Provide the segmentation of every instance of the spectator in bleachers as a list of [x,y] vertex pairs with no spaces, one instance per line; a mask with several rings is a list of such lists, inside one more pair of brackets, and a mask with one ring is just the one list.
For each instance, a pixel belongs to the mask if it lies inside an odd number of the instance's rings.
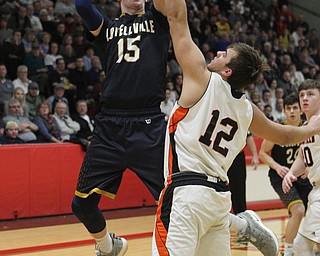
[[66,16],[66,14],[69,14],[74,15],[77,13],[76,10],[73,0],[57,0],[55,6],[54,11],[56,15],[60,18],[62,18]]
[[264,106],[267,105],[271,105],[272,107],[272,97],[271,93],[269,89],[264,89],[262,92],[261,102],[262,102]]
[[320,40],[318,36],[318,30],[316,28],[312,28],[307,36],[307,40],[309,41],[309,49],[312,49],[312,51],[318,51],[320,46]]
[[56,69],[56,60],[62,58],[62,55],[59,54],[59,45],[57,42],[53,41],[50,44],[49,50],[44,59],[45,64],[47,68],[51,71],[55,69]]
[[38,45],[37,43],[32,45],[32,51],[26,55],[24,63],[28,68],[28,69],[30,80],[35,81],[39,84],[39,92],[43,95],[44,95],[47,89],[48,81],[48,69],[45,64],[44,60],[40,53],[39,43]]
[[0,119],[2,118],[5,112],[5,105],[9,103],[8,102],[13,96],[14,86],[11,80],[10,80],[6,78],[7,74],[7,70],[5,65],[2,63],[0,63]]
[[[8,23],[6,18],[4,17],[0,17],[0,50],[2,46],[4,41],[8,39],[12,36],[13,30],[14,29],[8,28]],[[2,58],[1,56],[0,58]]]
[[305,39],[305,37],[303,33],[303,27],[301,26],[297,26],[297,27],[291,34],[291,38],[293,41],[295,47],[298,47],[299,43],[299,42],[301,39]]
[[258,102],[261,102],[261,95],[258,91],[254,90],[252,91],[251,91],[249,99],[253,104],[257,105]]
[[28,105],[26,104],[24,91],[23,90],[21,87],[16,87],[13,92],[13,97],[11,98],[18,100],[21,106],[20,111],[20,115],[24,117],[28,117]]
[[75,68],[75,64],[76,58],[75,52],[71,44],[66,44],[62,46],[61,54],[65,62],[65,65],[67,69],[71,69]]
[[274,121],[274,119],[272,115],[272,106],[268,104],[264,106],[264,111],[263,111],[266,117],[271,120]]
[[76,28],[77,25],[75,21],[74,17],[71,13],[67,13],[62,20],[63,20],[63,21],[65,25],[65,33],[70,35],[71,34],[73,33]]
[[291,83],[291,74],[289,70],[285,70],[282,75],[280,79],[278,79],[278,86],[282,88],[283,88],[284,92],[284,96],[286,96],[294,92],[298,92],[296,91],[296,87]]
[[3,46],[3,54],[4,62],[7,68],[8,73],[8,77],[12,80],[14,80],[17,76],[17,70],[18,66],[23,64],[24,56],[25,58],[25,53],[24,46],[21,40],[22,38],[22,34],[20,30],[18,29],[14,29],[14,30],[11,37],[4,41]]
[[15,88],[19,87],[22,88],[25,94],[28,92],[28,87],[31,81],[28,77],[29,76],[28,71],[28,67],[25,65],[22,65],[18,66],[16,71],[17,73],[17,77],[13,82]]
[[24,33],[26,29],[27,28],[31,29],[31,23],[29,18],[27,15],[27,11],[25,6],[21,5],[18,8],[18,9],[17,13],[13,12],[8,22],[8,27],[14,29],[19,29],[24,35]]
[[56,42],[59,46],[62,45],[63,41],[63,39],[67,33],[65,31],[65,25],[63,21],[59,21],[61,22],[58,22],[55,29],[51,31],[52,37],[52,41]]
[[47,99],[47,101],[49,105],[52,112],[53,114],[54,112],[52,111],[54,111],[56,103],[59,102],[63,101],[64,102],[69,106],[69,104],[68,99],[64,96],[65,92],[65,88],[64,83],[60,83],[55,83],[54,86],[54,91],[53,95],[49,96]]
[[28,89],[28,93],[26,95],[25,100],[26,104],[28,107],[28,116],[31,121],[34,121],[34,119],[37,113],[37,109],[38,105],[45,99],[39,94],[39,87],[38,83],[34,82],[31,82]]
[[19,131],[19,125],[14,121],[10,121],[8,122],[7,122],[5,130],[3,136],[0,136],[0,145],[21,144],[24,144],[25,142],[21,139],[18,137]]
[[57,103],[55,107],[55,112],[53,116],[57,122],[61,130],[61,137],[63,141],[72,141],[76,138],[76,134],[80,129],[80,125],[70,117],[68,113],[69,113],[67,104],[62,101]]
[[27,54],[31,52],[32,50],[32,45],[34,44],[38,44],[38,41],[36,37],[35,31],[34,31],[30,29],[26,29],[26,31],[22,39],[22,42],[24,46],[25,53]]
[[268,85],[266,80],[265,79],[263,74],[261,74],[255,83],[255,91],[257,91],[258,92],[260,96],[262,96],[262,92],[267,89],[268,89]]
[[34,14],[34,7],[32,3],[28,5],[27,4],[26,10],[27,16],[29,19],[31,24],[31,28],[37,35],[43,31],[43,27],[41,22],[39,18],[35,15]]
[[[94,86],[89,84],[89,76],[87,71],[85,71],[84,66],[83,58],[81,57],[77,57],[75,63],[75,68],[69,70],[69,77],[68,75],[69,80],[72,84],[76,85],[75,96],[77,100],[83,99],[87,99],[89,95],[90,95],[94,88]],[[70,110],[70,112],[74,113],[74,112]]]
[[57,143],[62,143],[63,141],[61,138],[61,130],[58,124],[54,118],[50,113],[51,112],[50,107],[48,102],[44,101],[44,102],[40,103],[37,108],[37,114],[34,120],[34,122],[39,128],[37,135],[39,143],[40,142],[46,143],[50,142]]
[[77,133],[76,136],[79,138],[89,141],[92,139],[94,126],[94,119],[90,117],[87,113],[88,112],[88,108],[86,100],[78,100],[76,103],[76,114],[72,115],[72,119],[80,125],[80,129]]
[[[56,30],[57,26],[56,22],[50,18],[48,10],[43,8],[42,10],[41,8],[39,15],[40,20],[43,27],[43,31],[51,34],[52,33]],[[56,37],[55,40],[57,40]]]
[[90,70],[92,66],[91,61],[92,57],[95,56],[95,49],[93,45],[91,44],[87,44],[86,48],[85,49],[85,55],[83,55],[84,67],[86,71],[89,71]]
[[66,33],[63,37],[62,40],[62,47],[66,45],[71,45],[71,47],[73,43],[73,39],[71,34]]
[[84,38],[84,36],[83,32],[79,31],[74,31],[73,35],[72,33],[73,39],[73,43],[72,45],[74,49],[76,56],[81,56],[81,57],[85,55],[85,50],[87,43]]
[[97,83],[99,80],[99,73],[102,68],[102,66],[100,58],[97,56],[93,56],[91,59],[91,68],[88,72],[89,78],[89,84],[93,85]]
[[297,92],[298,90],[298,88],[301,83],[305,80],[305,78],[302,72],[297,70],[296,66],[293,62],[289,67],[289,69],[291,76],[291,82],[294,86],[296,89]]
[[305,19],[304,15],[300,13],[301,14],[299,14],[295,16],[296,18],[294,22],[294,28],[297,28],[298,26],[302,27],[303,31],[303,35],[306,36],[308,35],[309,31],[309,26],[308,22],[305,21]]
[[9,114],[4,117],[3,120],[6,124],[10,121],[15,121],[19,126],[19,132],[18,137],[27,143],[32,143],[37,142],[37,138],[35,134],[36,131],[37,133],[38,127],[38,126],[30,121],[27,117],[25,117],[21,116],[21,105],[18,99],[11,99],[8,104],[9,110],[8,108]]
[[273,109],[271,114],[275,122],[276,122],[280,123],[284,121],[286,117],[284,113],[283,100],[283,98],[277,98],[275,104],[275,108]]
[[41,32],[40,41],[40,46],[39,44],[40,52],[41,56],[44,58],[49,51],[50,47],[51,38],[51,34],[47,32],[43,32],[42,34]]

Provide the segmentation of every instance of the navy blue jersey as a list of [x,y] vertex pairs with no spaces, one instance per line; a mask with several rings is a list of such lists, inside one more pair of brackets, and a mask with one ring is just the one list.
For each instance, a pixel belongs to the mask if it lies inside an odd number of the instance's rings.
[[161,14],[152,6],[150,10],[143,14],[137,15],[133,15],[125,14],[113,20],[105,16],[104,24],[100,33],[94,42],[98,47],[104,59],[102,61],[105,65],[107,77],[101,95],[101,104],[108,108],[125,109],[142,109],[159,107],[161,102],[165,96],[166,76],[167,54],[170,40],[169,27],[166,17]]
[[[299,146],[299,144],[289,145],[283,146],[275,144],[274,145],[271,151],[271,157],[278,163],[283,166],[290,168],[296,158],[298,154]],[[269,172],[269,176],[271,177],[278,176],[277,171],[271,168],[270,168]]]

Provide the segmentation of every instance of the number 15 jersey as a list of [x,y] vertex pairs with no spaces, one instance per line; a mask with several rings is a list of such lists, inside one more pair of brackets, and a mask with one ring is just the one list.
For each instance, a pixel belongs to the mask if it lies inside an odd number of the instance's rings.
[[238,92],[232,92],[229,84],[225,81],[217,73],[212,73],[207,90],[199,101],[193,106],[189,108],[183,108],[176,103],[170,117],[167,128],[165,148],[164,171],[165,178],[174,173],[190,171],[218,177],[223,181],[228,182],[227,171],[238,153],[243,149],[246,144],[247,133],[253,117],[253,109],[251,103],[246,99],[245,95]]
[[165,95],[167,55],[170,40],[169,27],[166,17],[159,12],[152,6],[150,10],[145,13],[136,15],[122,14],[120,17],[113,20],[107,17],[104,18],[104,23],[100,33],[94,42],[100,49],[106,71],[106,80],[101,95],[101,101],[107,108],[122,109],[133,109],[158,108]]

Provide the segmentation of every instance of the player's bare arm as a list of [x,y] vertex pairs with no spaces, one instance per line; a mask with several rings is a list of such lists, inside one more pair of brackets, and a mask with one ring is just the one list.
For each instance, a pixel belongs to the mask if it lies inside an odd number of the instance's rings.
[[269,141],[265,140],[263,140],[263,141],[260,148],[259,154],[259,158],[266,164],[277,172],[279,176],[283,178],[288,172],[289,170],[289,168],[285,166],[283,166],[278,163],[269,155],[271,151],[275,144]]
[[170,27],[170,32],[173,43],[176,58],[183,71],[183,83],[184,89],[179,100],[179,104],[184,107],[189,107],[193,105],[201,98],[207,87],[211,74],[207,67],[203,54],[193,41],[187,24],[187,11],[184,0],[178,0],[174,1],[170,0],[160,0],[165,3],[166,9],[166,13]]
[[285,193],[289,192],[292,186],[292,182],[296,181],[297,179],[297,177],[301,176],[306,170],[305,164],[304,163],[303,156],[301,150],[299,150],[299,153],[297,157],[291,167],[289,172],[285,175],[284,180],[283,178],[282,188]]
[[277,144],[282,145],[294,144],[299,143],[316,134],[320,133],[320,118],[317,116],[312,117],[306,126],[301,127],[297,127],[289,125],[282,125],[274,122],[266,118],[262,111],[258,109],[254,104],[253,109],[254,113],[252,122],[249,129],[253,134],[261,137]]

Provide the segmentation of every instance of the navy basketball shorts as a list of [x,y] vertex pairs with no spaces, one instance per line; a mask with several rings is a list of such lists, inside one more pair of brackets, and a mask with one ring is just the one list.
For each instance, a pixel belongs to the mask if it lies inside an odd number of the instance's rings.
[[152,194],[156,201],[159,199],[160,193],[164,186],[163,169],[164,143],[166,124],[163,113],[158,109],[136,110],[129,110],[102,109],[100,113],[96,116],[95,125],[94,136],[83,161],[79,176],[75,194],[83,199],[94,193],[102,194],[114,199],[121,182],[124,171],[128,168],[135,173],[146,186]]
[[312,186],[309,181],[308,179],[304,179],[298,178],[299,179],[295,182],[294,182],[292,187],[288,193],[284,193],[282,189],[282,183],[283,179],[279,176],[275,177],[270,177],[270,180],[271,184],[275,191],[279,196],[281,200],[285,205],[290,213],[290,209],[294,204],[299,203],[303,203],[305,207],[307,210],[308,196],[312,188]]

